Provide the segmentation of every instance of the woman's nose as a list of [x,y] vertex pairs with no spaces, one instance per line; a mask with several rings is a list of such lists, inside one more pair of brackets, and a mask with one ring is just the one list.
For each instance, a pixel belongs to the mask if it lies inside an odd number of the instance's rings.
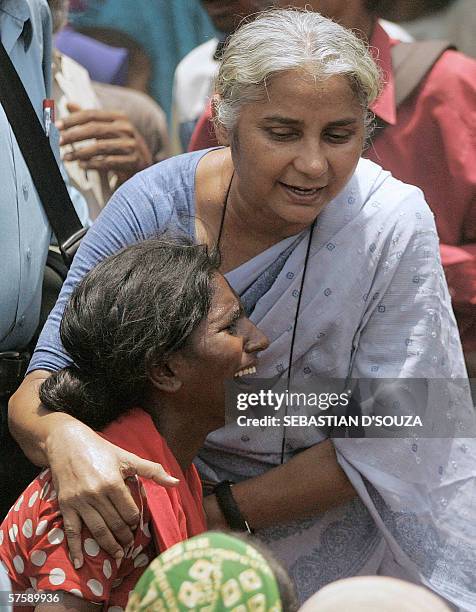
[[246,319],[246,334],[244,337],[244,348],[245,352],[250,353],[257,352],[265,350],[269,346],[269,342],[267,336],[260,330],[248,319]]
[[308,178],[313,180],[320,179],[328,171],[328,161],[321,145],[321,143],[314,141],[303,144],[294,160],[294,167],[299,173],[304,175]]

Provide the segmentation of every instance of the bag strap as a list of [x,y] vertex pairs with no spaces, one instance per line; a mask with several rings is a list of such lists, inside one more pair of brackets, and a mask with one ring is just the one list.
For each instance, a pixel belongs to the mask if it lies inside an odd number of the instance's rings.
[[4,47],[0,41],[0,100],[31,175],[49,222],[57,239],[65,264],[69,267],[85,231],[75,210],[47,137],[18,74]]
[[395,79],[395,88],[396,104],[397,108],[412,94],[439,58],[447,49],[456,49],[449,41],[443,40],[426,40],[428,41],[402,42],[392,47],[391,52],[393,68]]

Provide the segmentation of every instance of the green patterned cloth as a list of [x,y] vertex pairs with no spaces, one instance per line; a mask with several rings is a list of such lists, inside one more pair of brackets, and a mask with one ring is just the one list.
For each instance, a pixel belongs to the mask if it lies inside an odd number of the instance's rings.
[[228,611],[233,612],[281,612],[282,608],[277,582],[266,560],[253,546],[231,535],[214,532],[208,532],[175,545],[155,559],[139,580],[129,600],[126,612],[148,611],[153,612],[171,611],[176,612],[191,610],[206,612]]

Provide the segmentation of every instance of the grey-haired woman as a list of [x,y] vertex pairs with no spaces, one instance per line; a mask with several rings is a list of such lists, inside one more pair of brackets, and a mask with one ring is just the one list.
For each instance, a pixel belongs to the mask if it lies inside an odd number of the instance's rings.
[[[231,36],[218,74],[214,102],[217,130],[224,147],[174,158],[136,176],[117,193],[82,245],[57,305],[42,334],[26,380],[11,402],[12,429],[33,462],[50,464],[58,482],[65,520],[70,526],[73,555],[81,556],[76,536],[82,516],[103,545],[120,550],[109,529],[125,544],[136,513],[122,495],[121,454],[108,448],[88,429],[65,416],[44,415],[35,392],[38,381],[69,362],[58,339],[58,321],[69,292],[82,275],[111,251],[172,225],[209,244],[221,244],[223,270],[251,316],[271,340],[261,358],[257,374],[261,377],[277,377],[295,386],[323,377],[338,379],[448,379],[466,376],[461,349],[438,253],[438,242],[433,219],[420,190],[397,181],[378,166],[360,158],[369,130],[368,108],[379,92],[380,76],[365,47],[351,32],[313,12],[276,11],[263,14]],[[228,479],[236,483],[224,503],[228,485],[206,499],[205,506],[210,527],[246,521],[288,565],[303,600],[329,581],[352,575],[383,573],[421,582],[462,607],[474,606],[474,571],[470,501],[475,469],[472,442],[452,439],[329,439],[319,428],[241,428],[235,422],[210,435],[197,463],[204,479],[217,483]],[[457,405],[462,412],[471,410],[466,388],[434,389],[431,383],[425,391],[434,426]],[[82,478],[72,478],[87,449],[94,449],[104,468],[82,467]],[[393,407],[403,400],[386,389],[386,399]],[[127,458],[139,472],[152,469]]]

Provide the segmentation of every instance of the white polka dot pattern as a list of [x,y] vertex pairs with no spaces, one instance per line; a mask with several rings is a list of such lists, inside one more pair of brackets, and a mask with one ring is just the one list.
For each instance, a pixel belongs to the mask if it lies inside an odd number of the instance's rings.
[[90,579],[89,581],[88,579],[87,585],[91,591],[95,596],[102,596],[103,592],[103,585],[98,580],[94,579]]
[[50,487],[50,483],[48,482],[46,482],[43,487],[40,493],[40,499],[44,499],[48,493]]
[[103,563],[103,570],[104,576],[108,579],[111,577],[112,573],[112,569],[110,561],[107,559],[105,559]]
[[31,538],[33,534],[33,524],[31,519],[26,519],[22,527],[22,531],[23,535],[27,538]]
[[35,531],[36,536],[40,536],[44,534],[48,526],[48,521],[45,519],[44,519],[39,522]]
[[142,553],[134,559],[134,568],[145,567],[149,562],[148,556],[146,554]]
[[51,584],[57,586],[63,584],[66,578],[66,575],[63,569],[62,569],[58,567],[52,569],[49,574],[49,580]]
[[87,554],[94,557],[98,555],[100,548],[96,541],[92,538],[88,538],[84,540],[84,549]]
[[37,500],[38,499],[39,493],[38,491],[35,491],[31,496],[28,502],[28,505],[30,508],[33,507],[33,506]]
[[63,541],[64,537],[64,533],[62,529],[58,528],[53,528],[48,534],[48,541],[51,543],[49,544],[58,545]]
[[18,536],[18,527],[16,524],[12,524],[12,525],[9,529],[9,538],[12,543],[16,542],[17,534]]
[[22,494],[14,506],[14,511],[17,512],[18,512],[23,502],[24,498],[24,497]]
[[24,562],[22,558],[18,555],[13,558],[13,563],[15,568],[18,573],[23,573],[24,569]]
[[146,523],[142,525],[142,530],[145,536],[149,538],[151,537],[151,535],[149,525],[150,524]]
[[30,558],[31,562],[36,566],[39,567],[43,566],[46,561],[47,557],[46,552],[42,550],[35,550],[31,553]]

